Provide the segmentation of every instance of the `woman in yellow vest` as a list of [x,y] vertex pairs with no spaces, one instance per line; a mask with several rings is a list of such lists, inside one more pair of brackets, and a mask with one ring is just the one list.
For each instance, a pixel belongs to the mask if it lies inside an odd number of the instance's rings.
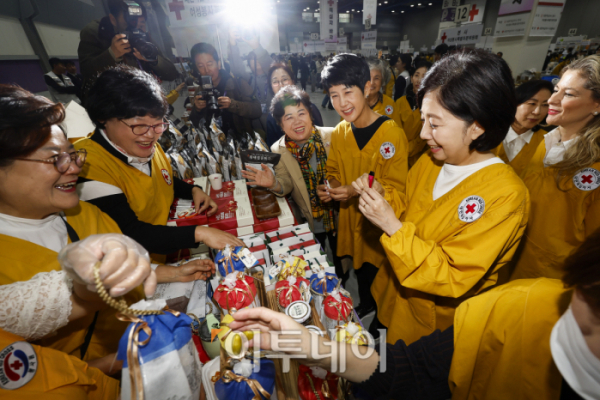
[[384,61],[376,59],[370,59],[368,61],[371,79],[371,90],[367,98],[367,102],[370,108],[377,113],[391,118],[401,128],[401,122],[399,113],[395,106],[394,101],[386,94],[381,93],[382,84],[385,74],[385,69],[387,67]]
[[198,242],[204,242],[211,248],[224,248],[226,244],[240,246],[244,243],[232,235],[213,228],[199,226],[165,227],[174,197],[194,200],[197,213],[207,212],[209,216],[217,212],[216,204],[199,187],[188,184],[173,176],[170,162],[157,142],[168,125],[164,120],[168,106],[160,86],[152,76],[140,70],[123,66],[117,66],[102,73],[88,93],[86,104],[88,114],[98,129],[90,136],[75,143],[76,149],[85,149],[89,157],[80,175],[78,190],[83,200],[95,205],[112,218],[119,226],[122,232],[144,246],[157,262],[164,262],[166,254],[185,248],[196,247]]
[[400,117],[400,122],[398,125],[405,131],[409,144],[409,168],[413,166],[426,149],[426,142],[419,136],[423,124],[421,120],[421,112],[418,107],[417,97],[417,93],[421,85],[421,82],[432,65],[430,62],[420,62],[416,67],[415,73],[411,77],[411,85],[407,89],[407,94],[397,99],[395,107]]
[[544,277],[560,278],[560,267],[567,256],[583,242],[587,236],[600,227],[600,56],[590,56],[567,66],[549,101],[548,124],[559,127],[545,135],[522,175],[523,180],[531,195],[531,213],[523,245],[518,256],[511,279]]
[[378,352],[370,351],[364,346],[360,349],[352,349],[350,344],[333,342],[322,337],[318,340],[320,354],[327,354],[316,359],[310,355],[319,353],[310,347],[311,335],[309,331],[286,315],[262,308],[245,309],[236,313],[230,327],[235,330],[260,329],[267,336],[270,330],[283,331],[281,339],[296,340],[306,346],[286,352],[291,355],[303,354],[300,363],[329,370],[340,363],[342,353],[345,359],[345,372],[334,372],[354,383],[352,387],[359,398],[382,399],[398,399],[403,398],[437,400],[468,400],[543,399],[548,400],[571,399],[597,399],[600,392],[600,284],[600,230],[589,237],[579,249],[565,261],[563,280],[543,278],[513,281],[467,300],[456,309],[453,326],[442,332],[437,331],[407,346],[402,340],[380,348]]
[[531,80],[520,85],[516,90],[516,94],[518,106],[515,118],[504,140],[493,152],[506,163],[512,166],[516,173],[521,175],[523,171],[533,156],[543,138],[547,131],[541,129],[540,125],[546,118],[548,111],[548,100],[552,94],[554,88],[551,82],[543,80]]
[[[64,107],[14,86],[0,85],[0,221],[0,261],[4,267],[0,271],[0,280],[3,308],[0,338],[5,347],[22,336],[35,341],[39,366],[43,371],[36,374],[39,378],[34,386],[60,391],[69,386],[81,386],[78,390],[92,391],[92,385],[100,385],[103,379],[99,371],[87,375],[87,366],[81,359],[108,372],[114,359],[106,356],[116,351],[119,340],[128,324],[115,320],[115,310],[90,307],[80,302],[83,292],[77,292],[77,299],[72,298],[73,304],[62,304],[59,295],[63,293],[68,301],[70,288],[60,289],[65,280],[59,274],[58,252],[69,243],[100,233],[119,232],[118,225],[94,206],[80,202],[75,189],[75,182],[85,159],[85,151],[76,151],[58,126],[64,117]],[[115,265],[131,264],[131,273],[136,265],[119,258],[115,252],[110,258]],[[135,290],[128,294],[128,301],[138,301],[142,295],[141,291]],[[122,294],[138,286],[139,282],[119,292],[115,284],[112,295]],[[96,254],[108,254],[111,249],[97,242],[100,249]],[[38,305],[19,306],[18,301],[34,302]],[[21,378],[15,380],[6,378],[14,384],[25,383]],[[36,315],[44,306],[48,307],[43,315]],[[0,387],[7,382],[0,376]],[[87,312],[79,312],[82,306]]]
[[355,190],[361,193],[359,209],[367,219],[384,231],[380,239],[390,264],[380,268],[371,290],[377,302],[379,320],[388,330],[387,342],[394,343],[400,338],[409,344],[437,329],[443,330],[452,325],[455,309],[463,301],[508,279],[508,271],[504,267],[511,259],[518,246],[527,222],[529,198],[526,188],[513,169],[490,152],[502,141],[516,111],[513,80],[508,65],[501,59],[482,50],[453,53],[435,64],[422,83],[418,96],[425,123],[421,135],[431,150],[409,171],[405,193],[375,185],[370,190],[365,176],[354,182]]

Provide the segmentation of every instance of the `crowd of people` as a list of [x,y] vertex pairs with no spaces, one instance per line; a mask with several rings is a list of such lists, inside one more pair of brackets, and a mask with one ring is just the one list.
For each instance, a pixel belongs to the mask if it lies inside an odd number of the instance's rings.
[[[368,332],[379,341],[376,352],[364,358],[346,350],[347,370],[335,373],[351,382],[356,398],[488,399],[525,398],[599,399],[600,383],[600,55],[586,55],[566,60],[558,83],[534,79],[515,87],[513,72],[501,57],[482,50],[451,50],[442,44],[430,60],[403,54],[385,60],[348,54],[285,58],[268,54],[256,38],[244,40],[233,29],[228,40],[227,63],[210,43],[197,43],[189,52],[193,80],[209,78],[220,95],[216,100],[225,133],[259,132],[280,160],[274,169],[249,167],[242,173],[247,183],[293,199],[297,220],[307,222],[319,242],[333,251],[336,272],[346,282],[351,268],[357,277],[360,303],[356,311],[360,317],[376,314]],[[167,254],[203,243],[214,249],[245,245],[238,237],[204,226],[166,227],[173,198],[194,200],[196,212],[217,213],[217,204],[200,188],[175,177],[158,140],[170,125],[164,120],[178,92],[165,94],[159,81],[176,79],[174,64],[158,50],[151,61],[128,41],[128,29],[145,29],[145,15],[130,16],[127,1],[110,0],[108,16],[83,28],[79,50],[82,77],[70,65],[54,58],[45,78],[55,102],[13,85],[0,85],[0,255],[6,265],[0,272],[0,348],[22,349],[33,363],[33,374],[15,375],[6,352],[0,392],[10,389],[12,398],[118,399],[121,362],[114,360],[118,342],[126,327],[96,293],[95,267],[110,295],[132,303],[152,294],[157,283],[207,280],[216,272],[212,260],[193,260],[178,268],[164,264]],[[259,308],[237,311],[230,329],[260,329],[268,351],[271,330],[300,340],[302,354],[309,355],[310,332],[283,314]],[[61,127],[69,100],[83,104],[96,130],[72,144]],[[209,122],[215,105],[200,95],[189,101],[191,123],[197,126]],[[319,338],[319,345],[331,351],[324,359],[301,358],[301,363],[330,369],[346,345]],[[323,108],[331,106],[342,121],[328,128],[306,90],[310,80],[311,90],[324,90]],[[244,59],[240,56],[239,41],[246,41],[253,51]]]

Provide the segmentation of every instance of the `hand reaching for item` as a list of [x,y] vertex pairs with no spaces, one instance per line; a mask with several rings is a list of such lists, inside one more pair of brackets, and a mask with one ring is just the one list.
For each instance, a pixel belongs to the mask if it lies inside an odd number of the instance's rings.
[[195,213],[200,214],[207,210],[209,210],[206,215],[210,216],[214,215],[217,211],[218,207],[215,201],[211,199],[209,195],[206,194],[203,190],[198,187],[194,187],[192,190],[192,195],[195,206]]
[[272,188],[275,182],[275,177],[273,173],[269,167],[264,164],[261,164],[261,170],[260,170],[248,165],[247,168],[249,171],[242,170],[242,176],[248,180],[247,185],[256,185],[267,188]]
[[208,227],[198,226],[197,225],[195,233],[196,242],[203,242],[209,247],[216,249],[224,249],[227,244],[233,247],[240,246],[244,247],[245,243],[241,240],[234,236],[226,232],[224,232],[218,229]]
[[101,280],[111,296],[116,297],[121,296],[143,283],[146,296],[151,296],[154,292],[157,281],[155,273],[151,270],[148,252],[140,245],[132,239],[120,234],[92,235],[83,240],[70,244],[61,250],[58,257],[61,267],[75,282],[85,285],[90,292],[96,292],[94,273],[94,267],[97,262],[101,262],[99,269]]
[[336,188],[329,189],[329,194],[332,199],[338,201],[347,201],[353,197],[357,196],[357,193],[351,185],[343,185],[345,186],[340,186]]
[[208,259],[197,259],[188,262],[178,267],[165,265],[161,265],[156,268],[157,279],[159,283],[178,282],[188,282],[198,280],[208,280],[215,272],[215,266],[213,261]]

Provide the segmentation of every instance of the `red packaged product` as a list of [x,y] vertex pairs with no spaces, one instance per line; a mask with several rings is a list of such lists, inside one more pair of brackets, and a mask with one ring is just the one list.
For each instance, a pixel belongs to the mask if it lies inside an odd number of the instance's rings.
[[310,367],[303,365],[299,365],[298,385],[299,395],[301,400],[309,400],[326,399],[333,400],[338,398],[338,383],[339,377],[321,368],[315,367]]
[[241,272],[234,274],[229,274],[221,284],[217,288],[213,296],[222,308],[230,313],[235,310],[239,310],[248,307],[254,303],[257,292],[253,278]]
[[352,299],[334,291],[323,300],[323,309],[326,316],[330,319],[334,321],[348,321],[350,318],[353,311],[353,304]]

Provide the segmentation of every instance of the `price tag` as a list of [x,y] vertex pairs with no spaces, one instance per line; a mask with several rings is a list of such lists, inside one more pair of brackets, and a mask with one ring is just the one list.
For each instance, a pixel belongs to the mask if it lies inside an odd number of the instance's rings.
[[246,268],[250,268],[258,264],[258,261],[252,253],[246,248],[242,249],[238,254],[238,255],[246,267]]

